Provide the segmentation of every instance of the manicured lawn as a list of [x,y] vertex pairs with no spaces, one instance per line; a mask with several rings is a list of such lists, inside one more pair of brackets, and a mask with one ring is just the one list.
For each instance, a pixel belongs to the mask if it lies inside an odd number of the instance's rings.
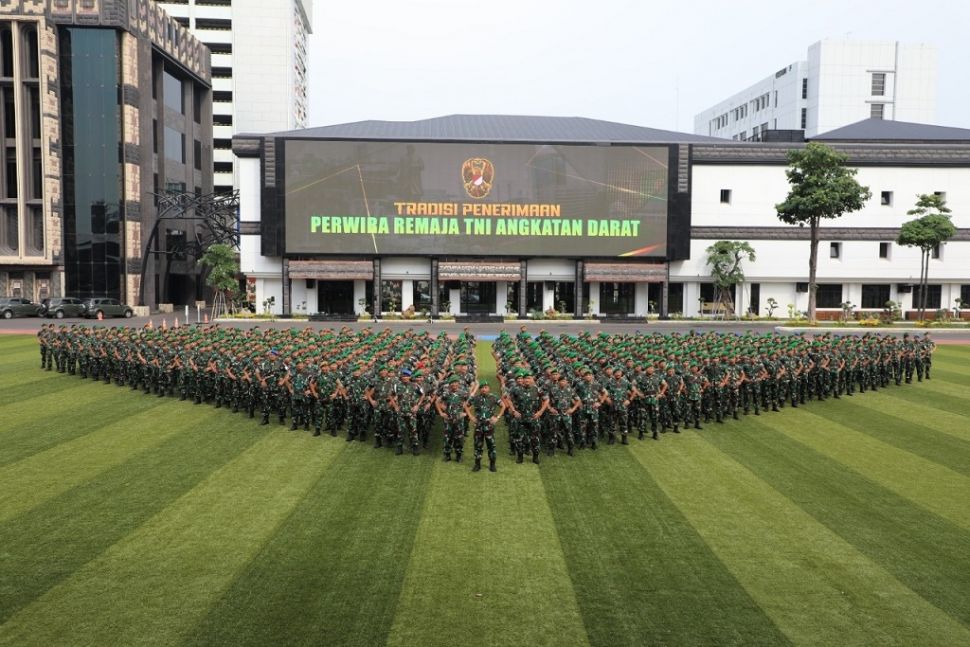
[[[442,463],[437,447],[417,458],[327,436],[316,438],[221,411],[40,370],[36,342],[28,337],[0,336],[0,645],[31,645],[454,645],[970,645],[970,347],[940,347],[931,381],[783,411],[641,442],[518,465],[508,460],[505,428],[500,424],[498,473],[471,473],[471,437],[463,464]],[[486,344],[479,344],[480,371],[494,381],[494,367]]]

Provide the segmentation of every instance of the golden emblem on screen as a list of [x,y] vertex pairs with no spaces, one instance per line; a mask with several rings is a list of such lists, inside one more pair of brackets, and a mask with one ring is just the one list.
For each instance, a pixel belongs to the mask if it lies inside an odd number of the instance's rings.
[[494,180],[494,168],[492,163],[488,160],[484,158],[470,158],[463,163],[461,171],[463,184],[467,194],[472,198],[479,199],[486,197],[490,191]]

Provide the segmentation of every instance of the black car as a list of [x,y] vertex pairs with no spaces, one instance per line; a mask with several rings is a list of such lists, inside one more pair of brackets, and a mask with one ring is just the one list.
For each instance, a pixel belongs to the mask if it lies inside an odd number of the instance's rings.
[[41,306],[32,302],[28,299],[13,297],[2,297],[0,300],[0,317],[6,319],[10,319],[17,316],[29,316],[27,317],[39,316]]
[[133,310],[128,306],[113,298],[89,298],[84,300],[85,311],[84,316],[90,318],[98,318],[99,314],[104,318],[113,317],[120,317],[131,318],[133,315]]
[[41,300],[41,316],[60,319],[66,317],[84,317],[87,308],[81,299],[70,297],[53,297]]

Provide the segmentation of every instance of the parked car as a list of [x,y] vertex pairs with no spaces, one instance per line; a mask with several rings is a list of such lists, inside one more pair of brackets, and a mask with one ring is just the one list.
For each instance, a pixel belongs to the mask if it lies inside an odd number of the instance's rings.
[[28,299],[13,297],[2,297],[0,300],[0,317],[7,319],[20,316],[29,317],[39,316],[41,306],[32,302]]
[[71,297],[53,297],[41,300],[41,316],[60,319],[66,317],[84,317],[86,310],[84,302],[80,299]]
[[113,298],[89,298],[84,300],[85,311],[84,316],[88,318],[98,318],[99,312],[104,318],[111,317],[122,317],[129,318],[133,316],[133,310],[128,306]]

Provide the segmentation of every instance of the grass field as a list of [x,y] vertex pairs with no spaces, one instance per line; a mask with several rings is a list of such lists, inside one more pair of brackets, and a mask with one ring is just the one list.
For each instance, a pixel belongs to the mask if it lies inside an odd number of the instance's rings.
[[[442,463],[438,454],[398,457],[359,443],[260,426],[242,416],[42,371],[33,339],[0,336],[0,645],[18,645],[440,645],[965,645],[970,644],[970,347],[943,347],[937,353],[932,381],[715,426],[674,436],[545,460],[540,467],[510,463],[500,428],[499,473],[471,473],[469,464]],[[480,345],[482,370],[495,368]]]

